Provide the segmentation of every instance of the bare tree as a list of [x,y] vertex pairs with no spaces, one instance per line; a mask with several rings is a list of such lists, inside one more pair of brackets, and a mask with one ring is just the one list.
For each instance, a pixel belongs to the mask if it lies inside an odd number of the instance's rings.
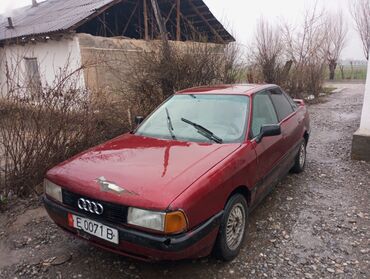
[[274,27],[269,23],[265,19],[261,18],[258,23],[253,45],[252,46],[252,54],[253,58],[257,64],[261,69],[262,75],[265,82],[270,83],[277,83],[279,79],[279,75],[281,71],[282,66],[282,62],[284,51],[284,45],[281,39],[281,27]]
[[369,60],[370,40],[370,1],[368,0],[351,0],[350,4],[351,6],[350,7],[351,13],[356,25],[356,28],[360,36],[362,42],[364,54],[367,60]]
[[[130,61],[131,74],[125,78],[129,98],[133,106],[131,107],[134,113],[138,115],[146,115],[165,99],[171,95],[176,91],[186,88],[203,85],[226,83],[235,83],[242,77],[243,69],[243,64],[241,63],[239,46],[235,44],[231,44],[227,46],[209,43],[202,43],[190,42],[185,45],[174,42],[169,42],[170,54],[169,59],[164,59],[163,44],[158,43],[158,47],[154,47],[152,51],[147,51],[143,52],[134,60]],[[171,85],[171,87],[164,87],[163,84]]]
[[318,95],[322,88],[324,80],[329,47],[327,41],[328,33],[340,33],[337,37],[332,36],[330,50],[333,60],[337,61],[343,47],[342,38],[346,32],[343,26],[332,26],[333,32],[327,31],[329,26],[327,14],[325,10],[320,10],[316,0],[312,6],[307,8],[302,17],[302,22],[295,25],[291,25],[283,22],[274,26],[262,19],[259,21],[253,43],[249,52],[248,71],[247,76],[249,81],[256,82],[266,82],[279,84],[293,96],[298,97],[303,97],[306,95]]
[[320,92],[324,79],[324,72],[327,52],[325,48],[326,34],[326,11],[318,11],[317,1],[313,7],[304,12],[302,24],[293,28],[287,24],[284,25],[284,42],[286,46],[288,59],[293,60],[293,69],[290,75],[287,86],[291,94],[295,96],[302,96],[303,93],[316,95]]
[[346,26],[344,20],[343,15],[341,12],[335,15],[328,15],[326,20],[327,24],[325,31],[327,32],[325,41],[326,45],[327,57],[329,68],[329,80],[333,80],[335,76],[335,71],[337,67],[339,58],[345,46],[346,42],[346,38],[348,30]]
[[326,23],[325,18],[326,14],[325,11],[318,11],[317,2],[312,8],[305,11],[303,15],[303,23],[300,25],[293,28],[285,23],[284,27],[285,43],[287,46],[288,55],[291,57],[294,62],[300,64],[304,64],[309,61],[310,57],[324,57],[326,54],[324,48],[323,48],[326,37]]

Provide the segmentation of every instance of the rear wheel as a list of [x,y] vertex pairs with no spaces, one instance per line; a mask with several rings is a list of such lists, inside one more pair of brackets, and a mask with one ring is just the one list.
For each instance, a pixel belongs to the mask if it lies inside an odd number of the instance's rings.
[[295,173],[300,173],[304,170],[306,163],[306,154],[307,156],[306,149],[306,141],[303,141],[300,146],[298,153],[296,157],[294,167],[293,165],[292,171]]
[[226,205],[219,232],[216,242],[215,247],[215,251],[216,257],[222,260],[226,261],[230,261],[234,259],[239,253],[243,243],[244,238],[245,238],[248,213],[247,203],[244,197],[240,194],[236,194],[231,197]]

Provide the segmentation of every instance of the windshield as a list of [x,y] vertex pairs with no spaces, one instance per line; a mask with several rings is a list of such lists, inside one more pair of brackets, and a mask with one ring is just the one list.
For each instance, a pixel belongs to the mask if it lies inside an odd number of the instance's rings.
[[223,143],[234,143],[244,141],[247,120],[249,109],[249,97],[240,95],[214,95],[175,95],[156,110],[139,128],[135,133],[138,135],[163,139],[172,139],[182,141],[202,142]]

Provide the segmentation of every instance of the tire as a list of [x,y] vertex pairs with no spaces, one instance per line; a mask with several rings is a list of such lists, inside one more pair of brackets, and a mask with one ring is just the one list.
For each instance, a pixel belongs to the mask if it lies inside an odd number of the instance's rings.
[[301,144],[297,155],[295,161],[295,163],[292,169],[292,172],[295,173],[299,173],[303,172],[306,164],[307,153],[306,150],[306,141],[304,140]]
[[246,233],[246,227],[248,215],[248,208],[247,203],[244,197],[240,194],[235,194],[230,198],[225,207],[223,216],[214,249],[215,255],[218,259],[225,261],[230,261],[234,259],[239,253],[244,241]]

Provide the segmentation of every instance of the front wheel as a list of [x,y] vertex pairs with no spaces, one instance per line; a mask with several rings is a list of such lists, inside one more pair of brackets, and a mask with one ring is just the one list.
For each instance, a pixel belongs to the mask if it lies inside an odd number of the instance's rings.
[[247,203],[244,197],[240,194],[236,194],[230,198],[225,208],[224,213],[220,227],[219,233],[215,245],[215,251],[216,257],[224,261],[230,261],[234,259],[239,253],[243,243],[244,238],[245,238],[248,213]]
[[296,157],[294,167],[293,165],[292,172],[296,173],[300,173],[304,170],[306,163],[306,141],[303,141],[300,146],[299,151]]

